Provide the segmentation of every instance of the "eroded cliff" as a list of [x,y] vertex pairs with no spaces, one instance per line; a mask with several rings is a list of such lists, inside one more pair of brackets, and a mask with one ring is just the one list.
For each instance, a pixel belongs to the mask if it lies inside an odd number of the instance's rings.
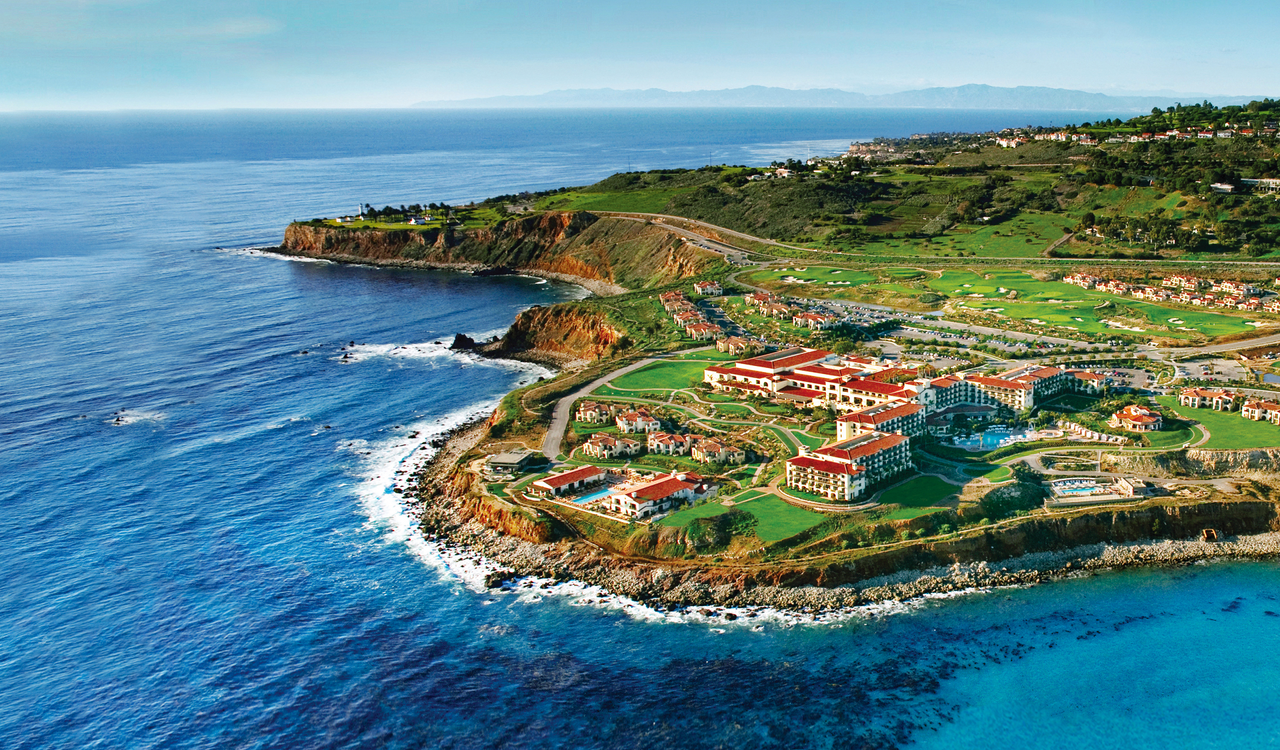
[[507,269],[578,282],[600,294],[614,294],[661,284],[701,274],[724,262],[718,255],[696,248],[661,226],[620,218],[601,218],[587,212],[551,212],[504,221],[492,227],[462,230],[406,230],[356,229],[308,223],[290,224],[279,252],[345,262],[474,270]]
[[561,304],[548,307],[535,307],[520,313],[504,337],[500,341],[482,348],[485,353],[493,356],[544,359],[560,365],[574,361],[590,361],[612,354],[627,343],[625,331],[609,322],[602,311],[579,304]]

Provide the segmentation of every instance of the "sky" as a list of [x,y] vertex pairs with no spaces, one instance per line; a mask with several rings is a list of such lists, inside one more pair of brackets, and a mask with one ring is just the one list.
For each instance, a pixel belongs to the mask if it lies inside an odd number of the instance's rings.
[[0,0],[0,112],[17,110],[400,107],[427,100],[448,100],[582,88],[658,88],[679,91],[761,85],[801,89],[830,87],[871,94],[969,83],[1044,86],[1111,93],[1276,96],[1280,91],[1280,60],[1269,53],[1268,32],[1280,27],[1280,2],[1251,0],[1211,3],[1182,0],[1027,2],[964,0],[794,0],[590,0],[500,2],[496,0],[347,0]]

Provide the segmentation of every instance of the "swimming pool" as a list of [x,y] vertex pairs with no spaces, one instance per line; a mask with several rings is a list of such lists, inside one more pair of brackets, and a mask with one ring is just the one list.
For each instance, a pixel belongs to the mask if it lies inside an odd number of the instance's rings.
[[1034,431],[1027,429],[1010,430],[1006,429],[992,428],[972,436],[955,440],[955,445],[970,450],[992,450],[1001,446],[1029,439]]
[[611,487],[604,487],[596,491],[571,499],[575,504],[587,504],[603,498],[608,495],[613,491]]

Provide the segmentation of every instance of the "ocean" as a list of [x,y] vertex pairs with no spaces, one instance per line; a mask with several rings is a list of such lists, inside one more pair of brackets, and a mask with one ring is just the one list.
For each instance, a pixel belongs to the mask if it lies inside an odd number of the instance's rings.
[[430,439],[494,405],[508,389],[548,374],[539,367],[447,351],[453,333],[497,336],[524,307],[581,297],[578,287],[535,279],[382,269],[280,259],[248,248],[276,244],[287,221],[350,211],[357,204],[456,202],[502,193],[588,183],[619,170],[743,163],[842,151],[852,139],[1098,118],[1108,113],[709,111],[639,112],[253,112],[0,115],[0,492],[5,586],[0,591],[0,742],[5,748],[632,748],[892,748],[1133,748],[1273,746],[1280,630],[1280,565],[1233,563],[1108,573],[1042,585],[880,605],[820,617],[756,609],[731,622],[695,611],[661,612],[572,584],[529,581],[510,591],[484,591],[476,564],[415,534],[393,489],[407,462],[430,452]]

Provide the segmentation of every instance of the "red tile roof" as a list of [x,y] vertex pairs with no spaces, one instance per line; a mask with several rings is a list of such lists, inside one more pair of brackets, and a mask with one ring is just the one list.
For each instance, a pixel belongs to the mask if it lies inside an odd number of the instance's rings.
[[550,476],[536,482],[534,484],[542,484],[554,488],[566,486],[575,482],[585,480],[604,473],[604,469],[590,465],[577,468],[563,473]]
[[[904,403],[891,408],[883,409],[876,407],[849,414],[839,417],[837,421],[865,423],[877,425],[899,417],[912,415],[920,411],[925,407],[916,403]],[[879,411],[873,411],[876,409],[882,409]]]
[[838,462],[821,460],[807,456],[800,456],[788,460],[789,464],[812,469],[826,473],[831,474],[854,475],[864,470],[861,468]]
[[627,492],[627,495],[637,499],[652,501],[660,501],[683,489],[691,489],[694,485],[683,481],[674,476],[667,476],[636,488]]
[[895,435],[887,435],[860,443],[851,448],[841,448],[840,446],[850,442],[839,443],[816,450],[815,453],[845,460],[851,461],[878,453],[884,450],[895,447],[908,440],[906,436],[893,434]]
[[968,380],[978,385],[982,385],[1011,390],[1032,390],[1031,386],[1024,383],[997,378],[981,376],[970,376]]
[[779,393],[801,398],[811,399],[822,398],[825,394],[821,391],[814,390],[795,387],[789,387],[780,390]]

